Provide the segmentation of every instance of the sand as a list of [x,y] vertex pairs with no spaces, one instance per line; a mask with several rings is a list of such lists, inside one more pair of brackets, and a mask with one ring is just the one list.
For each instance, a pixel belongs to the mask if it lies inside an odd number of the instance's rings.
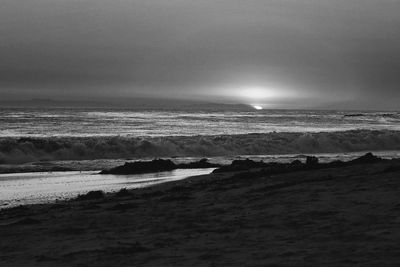
[[74,200],[52,204],[27,206],[0,211],[0,266],[314,266],[394,266],[400,264],[400,160],[316,170],[300,171],[270,176],[251,173],[239,174],[232,173],[214,174],[127,192],[118,196],[111,193],[100,199],[82,201]]

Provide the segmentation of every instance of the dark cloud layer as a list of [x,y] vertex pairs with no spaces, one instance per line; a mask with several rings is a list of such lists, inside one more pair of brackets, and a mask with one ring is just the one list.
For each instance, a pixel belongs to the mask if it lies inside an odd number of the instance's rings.
[[[142,96],[195,99],[273,104],[278,107],[379,108],[396,108],[400,98],[400,1],[390,0],[258,0],[195,0],[118,0],[114,1],[96,0],[69,1],[35,0],[3,0],[0,4],[0,98],[5,99],[29,97],[42,97],[79,99],[83,98],[133,97]],[[266,97],[259,95],[245,96],[254,92],[253,88],[266,92]]]

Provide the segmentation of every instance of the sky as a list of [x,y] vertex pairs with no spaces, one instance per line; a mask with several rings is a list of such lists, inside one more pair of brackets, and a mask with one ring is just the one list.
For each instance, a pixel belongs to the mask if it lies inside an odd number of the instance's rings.
[[24,100],[34,98],[46,98],[60,100],[108,101],[121,99],[125,100],[143,98],[188,100],[261,105],[265,108],[390,109],[400,109],[400,1],[392,0],[153,0],[1,0],[0,5],[0,100]]

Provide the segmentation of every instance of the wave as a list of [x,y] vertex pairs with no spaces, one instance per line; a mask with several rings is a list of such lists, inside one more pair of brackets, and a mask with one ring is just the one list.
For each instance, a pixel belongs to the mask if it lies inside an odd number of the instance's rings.
[[398,112],[367,112],[365,113],[352,113],[344,114],[343,117],[346,118],[359,118],[366,117],[371,119],[375,118],[383,118],[400,119],[400,113]]
[[307,133],[288,133],[276,132],[260,134],[225,135],[207,136],[178,136],[156,137],[73,137],[31,138],[16,138],[8,137],[0,138],[0,164],[14,164],[38,161],[57,160],[111,159],[124,158],[169,157],[202,157],[248,155],[324,153],[337,153],[365,151],[400,150],[400,131],[383,130],[379,131],[365,130],[351,130],[353,131]]

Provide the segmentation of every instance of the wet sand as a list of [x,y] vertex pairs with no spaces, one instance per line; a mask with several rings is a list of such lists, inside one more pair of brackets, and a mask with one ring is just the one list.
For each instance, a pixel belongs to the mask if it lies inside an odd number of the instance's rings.
[[178,169],[170,171],[142,174],[114,175],[99,174],[99,171],[95,172],[70,172],[42,172],[24,173],[0,174],[0,209],[13,207],[21,205],[50,203],[58,200],[62,200],[74,198],[81,194],[96,190],[101,190],[105,192],[114,192],[124,188],[130,189],[146,187],[165,182],[183,179],[191,176],[208,174],[212,172],[214,168],[204,169]]
[[256,172],[212,174],[116,194],[108,194],[103,198],[84,201],[73,200],[52,204],[25,206],[0,211],[0,266],[299,266],[377,266],[396,266],[400,261],[400,161],[394,160],[377,163],[304,171],[275,175],[260,175]]

